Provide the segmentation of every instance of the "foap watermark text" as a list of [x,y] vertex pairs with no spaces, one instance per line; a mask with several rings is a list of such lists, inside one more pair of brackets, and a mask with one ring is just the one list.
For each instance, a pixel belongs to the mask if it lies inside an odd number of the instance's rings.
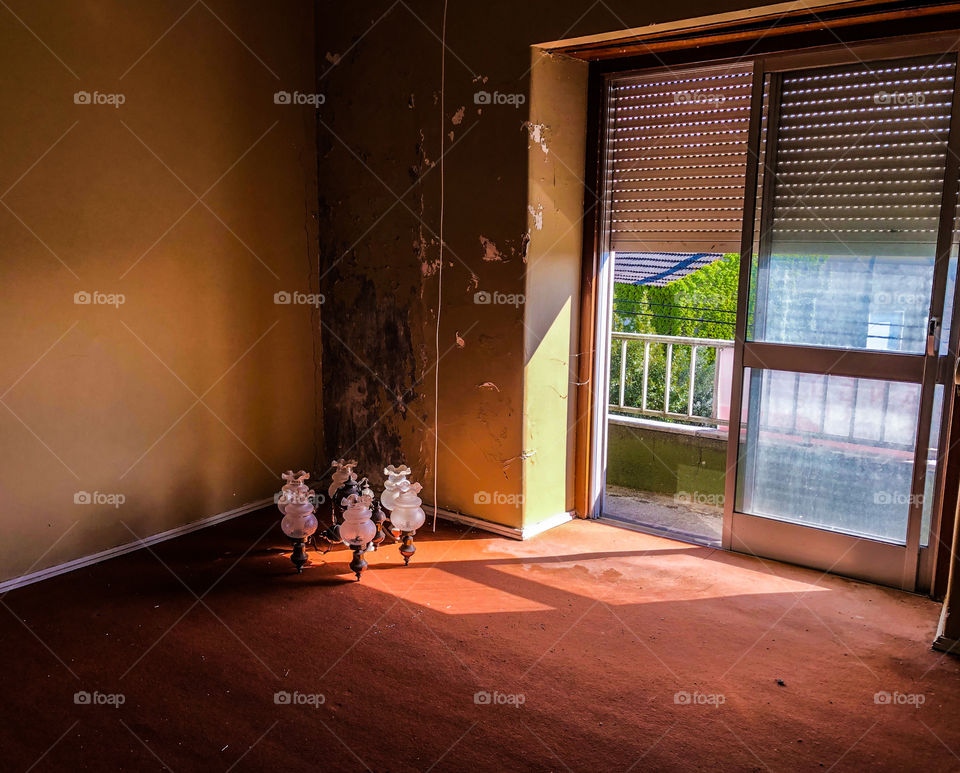
[[125,503],[125,495],[121,493],[109,493],[96,491],[92,492],[84,491],[79,491],[75,493],[73,498],[74,504],[81,505],[109,505],[118,508]]
[[891,92],[880,90],[873,95],[873,102],[878,105],[899,106],[919,106],[925,104],[926,98],[923,92]]
[[479,291],[474,294],[474,303],[478,305],[508,305],[518,307],[525,303],[525,295],[521,294],[509,294],[496,291],[492,292],[484,291]]
[[673,92],[673,100],[676,105],[709,105],[715,108],[721,103],[725,101],[725,95],[720,93],[701,90],[690,90],[684,91]]
[[679,691],[674,694],[673,699],[674,703],[678,705],[702,705],[718,707],[722,705],[726,702],[726,698],[724,694],[718,693],[704,693],[697,691],[692,692],[684,691]]
[[679,491],[674,496],[674,500],[675,504],[683,506],[696,505],[702,505],[720,507],[724,507],[725,498],[725,494],[710,493],[695,491],[691,492],[685,491]]
[[479,691],[474,694],[474,703],[477,705],[506,705],[518,708],[522,706],[525,702],[525,695],[520,693],[513,694],[496,691]]
[[126,96],[121,93],[104,93],[97,91],[90,92],[82,90],[74,93],[73,98],[74,103],[80,105],[107,105],[118,109],[126,100]]
[[324,94],[318,93],[304,93],[297,91],[290,92],[281,90],[274,93],[274,104],[281,105],[307,105],[317,107],[325,104],[326,98]]
[[922,693],[903,693],[896,691],[891,692],[885,691],[878,691],[874,696],[874,703],[878,705],[902,705],[918,707],[924,704],[926,699],[926,695]]
[[492,92],[481,90],[474,93],[474,103],[477,105],[506,105],[518,108],[527,102],[525,94],[519,93],[513,93],[507,94],[496,91]]
[[325,703],[325,695],[317,693],[303,693],[296,691],[291,692],[287,691],[279,691],[274,694],[274,703],[277,705],[304,705],[316,708]]
[[318,293],[307,293],[296,291],[291,292],[285,291],[279,291],[274,294],[274,303],[278,305],[305,305],[318,307],[325,302],[325,295]]
[[497,504],[498,505],[511,505],[517,507],[522,506],[524,501],[524,494],[509,494],[496,491],[491,492],[485,491],[477,491],[474,496],[474,503],[481,505]]
[[125,295],[121,293],[108,293],[97,291],[77,291],[74,295],[74,303],[77,305],[108,305],[117,308],[125,303]]
[[74,703],[77,705],[102,705],[111,706],[117,708],[125,703],[126,699],[125,695],[121,693],[101,693],[97,691],[90,692],[86,691],[79,691],[74,694]]
[[873,503],[877,505],[901,505],[910,506],[923,504],[924,498],[924,494],[910,494],[900,491],[878,491],[874,493]]
[[326,501],[326,497],[324,494],[311,491],[308,495],[300,495],[294,492],[279,492],[274,494],[274,504],[279,505],[281,502],[285,504],[293,503],[298,504],[308,503],[316,507],[323,505]]

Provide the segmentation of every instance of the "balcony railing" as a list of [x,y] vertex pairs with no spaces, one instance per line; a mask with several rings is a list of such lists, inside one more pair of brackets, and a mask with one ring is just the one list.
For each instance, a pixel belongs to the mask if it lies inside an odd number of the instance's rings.
[[734,342],[726,340],[619,332],[611,332],[611,383],[609,413],[634,415],[663,420],[725,428],[729,422],[730,389]]

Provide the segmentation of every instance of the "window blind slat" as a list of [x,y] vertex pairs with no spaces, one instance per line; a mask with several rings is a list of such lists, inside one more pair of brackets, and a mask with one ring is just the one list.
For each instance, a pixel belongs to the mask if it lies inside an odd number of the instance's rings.
[[772,217],[772,243],[777,254],[882,256],[930,253],[919,247],[936,242],[954,74],[954,64],[930,59],[869,66],[861,63],[821,73],[810,71],[784,74],[777,138],[777,164]]
[[611,248],[621,252],[739,252],[752,72],[751,64],[703,68],[624,78],[612,82],[607,130],[610,150],[610,220]]

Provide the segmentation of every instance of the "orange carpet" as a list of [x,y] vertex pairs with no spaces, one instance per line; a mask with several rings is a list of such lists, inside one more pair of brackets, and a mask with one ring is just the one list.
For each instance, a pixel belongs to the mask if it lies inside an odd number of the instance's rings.
[[7,594],[0,610],[0,656],[4,665],[0,742],[5,770],[255,771],[276,770],[392,771],[893,770],[960,771],[960,661],[929,650],[940,606],[922,598],[805,570],[665,540],[595,523],[573,522],[523,544],[446,524],[421,535],[411,567],[403,568],[395,544],[374,553],[362,583],[352,582],[344,547],[312,561],[301,576],[293,572],[275,512],[268,510]]

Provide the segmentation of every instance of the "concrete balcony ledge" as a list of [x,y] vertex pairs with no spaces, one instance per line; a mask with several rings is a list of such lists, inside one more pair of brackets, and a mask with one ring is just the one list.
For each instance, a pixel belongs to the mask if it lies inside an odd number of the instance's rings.
[[610,415],[608,423],[606,484],[639,491],[671,495],[683,493],[693,496],[719,496],[724,494],[727,444],[725,431],[713,428],[676,425],[645,418]]
[[608,412],[608,419],[611,424],[683,435],[690,437],[705,438],[726,441],[728,434],[726,428],[715,428],[676,424],[640,417],[621,415]]

